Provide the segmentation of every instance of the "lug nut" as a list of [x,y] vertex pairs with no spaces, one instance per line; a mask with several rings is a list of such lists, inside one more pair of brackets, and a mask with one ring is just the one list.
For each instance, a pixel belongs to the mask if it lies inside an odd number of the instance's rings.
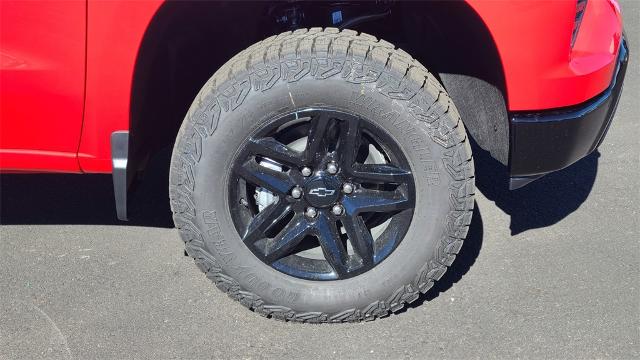
[[337,204],[332,207],[332,213],[337,216],[339,216],[343,214],[344,213],[344,209],[342,205],[338,204]]
[[327,166],[328,167],[326,169],[328,173],[333,175],[337,173],[338,171],[338,167],[336,163],[334,162],[330,162]]
[[316,209],[312,207],[308,207],[305,212],[305,215],[309,218],[315,218],[317,215],[317,211]]
[[303,167],[301,170],[302,175],[305,177],[307,177],[311,175],[312,171],[309,167]]
[[299,199],[302,195],[302,190],[300,187],[296,186],[291,191],[291,196],[296,199]]
[[351,194],[354,190],[354,189],[353,185],[349,183],[345,183],[344,185],[343,183],[342,191],[346,194]]

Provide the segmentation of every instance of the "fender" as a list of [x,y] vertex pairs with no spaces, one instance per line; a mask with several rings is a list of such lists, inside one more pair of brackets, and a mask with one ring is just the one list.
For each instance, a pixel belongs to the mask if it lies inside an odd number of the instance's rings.
[[501,1],[465,0],[482,18],[493,37],[503,65],[507,91],[507,106],[510,111],[542,110],[572,106],[585,102],[601,93],[608,87],[616,67],[617,56],[622,37],[622,21],[619,8],[615,0],[588,0],[578,38],[572,50],[570,46],[576,8],[576,1]]

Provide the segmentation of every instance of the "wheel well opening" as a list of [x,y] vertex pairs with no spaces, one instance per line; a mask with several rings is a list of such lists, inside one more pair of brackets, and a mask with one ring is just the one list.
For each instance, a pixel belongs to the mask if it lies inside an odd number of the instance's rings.
[[501,62],[495,45],[486,26],[472,8],[464,2],[398,2],[388,1],[366,2],[229,2],[168,1],[158,10],[146,32],[138,54],[132,87],[129,159],[133,170],[142,170],[152,154],[165,147],[172,145],[184,116],[200,88],[226,61],[250,45],[269,36],[291,29],[319,26],[345,27],[370,34],[393,43],[416,58],[441,80],[459,110],[468,131],[481,148],[489,151],[494,158],[506,165],[508,156],[508,122],[505,103],[506,91]]

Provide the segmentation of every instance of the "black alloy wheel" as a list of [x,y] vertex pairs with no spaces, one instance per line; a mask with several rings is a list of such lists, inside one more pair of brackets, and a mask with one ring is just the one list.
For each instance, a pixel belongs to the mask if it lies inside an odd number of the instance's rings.
[[[234,223],[243,241],[263,262],[288,275],[313,280],[331,280],[349,278],[369,270],[385,259],[402,240],[411,222],[415,202],[413,177],[406,159],[395,141],[369,121],[345,112],[326,109],[306,109],[278,117],[250,138],[238,155],[233,167],[229,202]],[[286,145],[301,141],[304,147],[299,152]],[[383,227],[375,239],[370,229]],[[269,197],[268,203],[258,203],[265,194]],[[316,254],[310,250],[320,247]]]

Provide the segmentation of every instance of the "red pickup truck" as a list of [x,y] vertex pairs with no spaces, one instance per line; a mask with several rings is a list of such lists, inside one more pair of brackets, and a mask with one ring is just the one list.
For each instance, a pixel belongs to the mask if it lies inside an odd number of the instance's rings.
[[474,205],[474,167],[470,139],[509,169],[512,190],[549,173],[567,167],[596,149],[605,136],[620,97],[628,56],[617,0],[514,1],[374,2],[322,1],[318,2],[146,1],[19,1],[0,1],[0,171],[9,172],[112,173],[118,219],[127,219],[127,191],[152,154],[164,147],[174,146],[170,167],[170,205],[186,250],[217,287],[256,312],[276,318],[304,322],[333,322],[370,320],[396,311],[428,290],[452,264],[467,234]]

